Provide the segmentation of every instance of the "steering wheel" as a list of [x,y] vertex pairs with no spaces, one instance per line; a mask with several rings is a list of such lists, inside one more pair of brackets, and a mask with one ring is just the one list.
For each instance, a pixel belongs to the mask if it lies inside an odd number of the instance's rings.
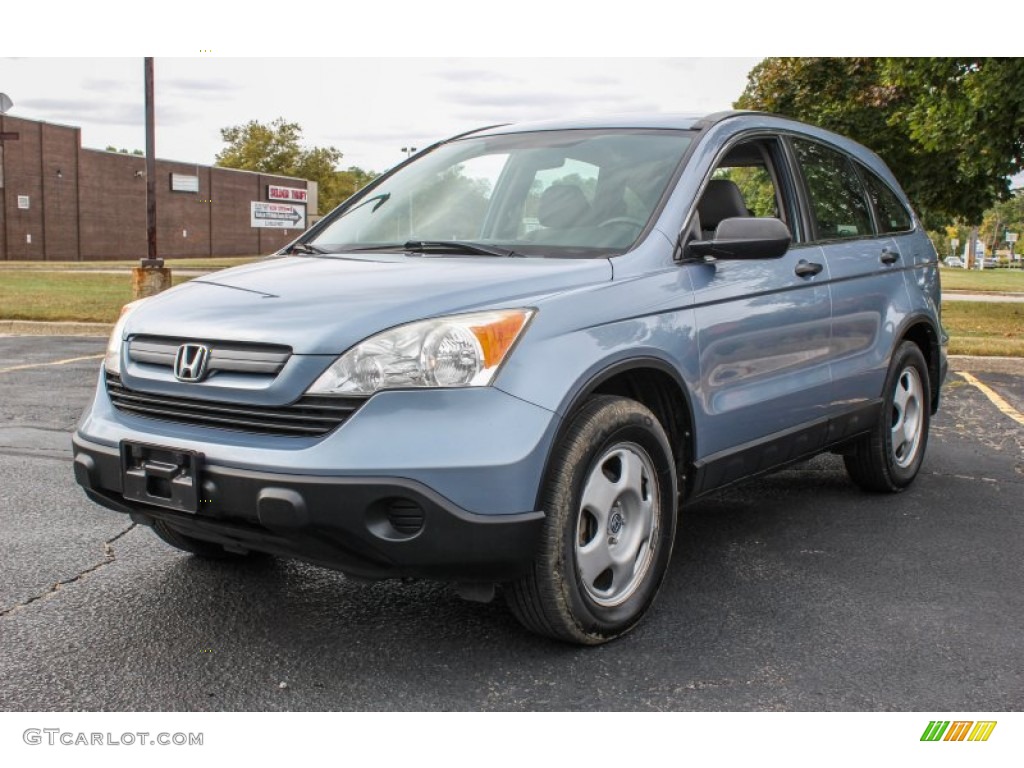
[[617,216],[605,220],[599,223],[597,227],[604,227],[622,224],[630,225],[639,230],[643,229],[646,223],[627,216]]

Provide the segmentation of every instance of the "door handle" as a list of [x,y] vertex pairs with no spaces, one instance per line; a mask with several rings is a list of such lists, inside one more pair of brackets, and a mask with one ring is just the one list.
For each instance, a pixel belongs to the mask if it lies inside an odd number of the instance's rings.
[[822,271],[823,265],[819,263],[811,262],[801,259],[797,264],[795,268],[795,274],[802,277],[808,277],[816,275]]
[[881,253],[880,259],[883,264],[890,265],[898,261],[900,257],[899,253],[886,248]]

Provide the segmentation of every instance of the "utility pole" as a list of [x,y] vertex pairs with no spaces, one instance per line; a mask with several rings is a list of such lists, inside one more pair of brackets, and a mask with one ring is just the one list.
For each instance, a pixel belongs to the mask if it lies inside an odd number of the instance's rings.
[[[145,92],[146,157],[147,222],[148,260],[152,262],[157,259],[156,202],[155,138],[154,95],[154,62],[153,57],[145,57],[144,62]],[[145,266],[163,266],[151,264]]]
[[[14,106],[13,102],[6,93],[0,93],[0,210],[6,210],[6,196],[4,176],[4,142],[18,140],[21,136],[16,132],[5,132],[4,127],[4,115]],[[8,256],[7,251],[6,232],[0,228],[0,259],[6,260]]]
[[152,57],[144,57],[145,120],[146,130],[146,197],[148,256],[140,260],[140,266],[133,269],[132,281],[133,295],[136,299],[148,297],[167,289],[171,286],[171,273],[157,254],[155,128],[154,107],[154,63]]

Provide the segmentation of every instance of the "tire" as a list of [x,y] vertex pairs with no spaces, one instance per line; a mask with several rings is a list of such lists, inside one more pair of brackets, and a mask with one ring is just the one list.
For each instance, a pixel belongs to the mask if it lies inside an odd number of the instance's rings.
[[245,554],[229,552],[220,545],[191,537],[184,534],[169,526],[163,520],[155,520],[152,525],[153,530],[159,538],[171,546],[202,559],[217,560],[238,560],[252,557],[259,553],[249,553]]
[[542,509],[547,513],[537,553],[530,572],[505,590],[507,602],[517,619],[533,632],[563,641],[588,645],[605,643],[632,629],[650,608],[666,573],[675,537],[677,488],[672,449],[664,431],[652,412],[636,401],[621,397],[595,396],[584,403],[555,447],[542,490]]
[[892,358],[885,385],[883,403],[878,421],[872,432],[861,438],[844,458],[845,467],[851,479],[864,490],[871,492],[899,492],[910,485],[918,473],[925,454],[929,433],[931,409],[931,390],[927,364],[919,347],[911,341],[903,341]]

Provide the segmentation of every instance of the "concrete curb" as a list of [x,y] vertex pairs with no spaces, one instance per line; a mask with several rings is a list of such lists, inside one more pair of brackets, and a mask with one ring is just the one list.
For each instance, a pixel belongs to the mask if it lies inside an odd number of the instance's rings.
[[0,319],[0,335],[57,336],[92,336],[105,337],[109,336],[113,328],[113,324],[84,322],[53,322],[10,320]]
[[964,371],[978,373],[982,375],[989,373],[1000,373],[1019,377],[1024,376],[1024,357],[989,356],[949,355],[950,371],[946,382],[956,380],[956,374]]
[[952,354],[947,356],[949,360],[1001,360],[1020,361],[1024,362],[1024,357],[1010,356],[984,355]]
[[972,295],[979,295],[1002,296],[1017,297],[1024,296],[1024,292],[1018,291],[989,291],[974,289],[942,289],[943,294],[959,295],[963,294]]

